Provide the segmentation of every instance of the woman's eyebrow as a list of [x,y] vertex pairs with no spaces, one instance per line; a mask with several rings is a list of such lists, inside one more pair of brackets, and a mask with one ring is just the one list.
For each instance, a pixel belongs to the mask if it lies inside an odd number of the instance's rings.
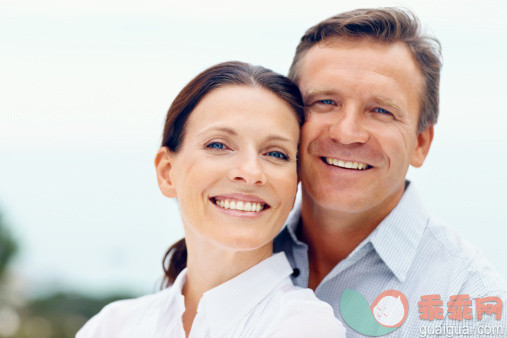
[[198,133],[197,135],[200,135],[208,132],[213,131],[223,132],[231,135],[232,136],[236,136],[238,135],[237,132],[230,128],[224,127],[210,127],[208,128],[207,128]]
[[[206,133],[211,132],[223,132],[228,134],[232,136],[238,136],[238,133],[234,130],[230,128],[226,127],[210,127],[203,130],[197,134],[199,136]],[[287,137],[275,134],[273,134],[266,137],[264,141],[275,141],[290,142],[294,141],[289,137]]]
[[278,135],[271,135],[266,138],[266,141],[279,141],[288,142],[292,142],[292,140],[290,138]]

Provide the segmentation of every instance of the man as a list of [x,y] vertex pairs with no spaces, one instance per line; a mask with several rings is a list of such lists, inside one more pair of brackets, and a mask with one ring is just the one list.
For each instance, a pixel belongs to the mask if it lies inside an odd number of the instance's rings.
[[[440,45],[436,39],[422,35],[417,18],[410,12],[394,8],[353,10],[330,18],[309,29],[302,38],[288,75],[300,86],[308,118],[303,127],[300,149],[300,175],[302,186],[302,202],[294,216],[275,240],[275,251],[285,251],[294,268],[293,281],[297,285],[314,289],[318,297],[331,304],[337,317],[349,324],[348,336],[391,334],[397,337],[411,337],[451,330],[456,335],[470,329],[503,325],[503,330],[507,334],[506,314],[497,320],[493,312],[505,298],[507,289],[503,281],[474,248],[470,247],[448,228],[438,223],[426,213],[411,182],[404,180],[409,166],[421,167],[429,151],[438,115],[440,70],[441,66]],[[361,296],[371,305],[379,295],[388,290],[398,290],[378,304],[378,309],[361,309]],[[483,314],[487,307],[490,314]]]

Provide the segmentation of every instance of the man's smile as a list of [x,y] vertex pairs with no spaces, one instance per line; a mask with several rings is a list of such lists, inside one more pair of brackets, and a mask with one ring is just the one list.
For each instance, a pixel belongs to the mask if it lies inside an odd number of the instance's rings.
[[366,170],[371,168],[373,167],[365,163],[352,161],[345,161],[334,158],[328,157],[321,157],[322,160],[329,165],[347,169],[360,170]]

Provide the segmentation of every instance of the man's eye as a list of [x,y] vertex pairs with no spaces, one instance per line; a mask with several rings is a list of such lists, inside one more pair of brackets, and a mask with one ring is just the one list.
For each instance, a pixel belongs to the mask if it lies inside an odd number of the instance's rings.
[[334,101],[330,99],[325,99],[323,100],[319,100],[318,103],[321,103],[326,105],[330,105],[334,104]]
[[288,160],[289,158],[288,156],[283,153],[279,151],[271,151],[267,153],[267,156],[269,156],[280,159],[284,160]]
[[226,147],[223,143],[219,142],[212,142],[208,144],[207,144],[206,148],[216,149],[219,150],[226,149]]
[[381,108],[376,108],[372,111],[377,112],[383,114],[391,114],[391,112],[385,109]]

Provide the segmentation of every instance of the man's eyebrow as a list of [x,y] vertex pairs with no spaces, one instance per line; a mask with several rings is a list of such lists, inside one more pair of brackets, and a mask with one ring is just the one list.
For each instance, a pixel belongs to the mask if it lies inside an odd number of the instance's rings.
[[305,94],[304,93],[303,98],[306,103],[307,98],[308,99],[316,96],[335,95],[337,94],[336,90],[330,89],[314,89]]
[[373,103],[374,102],[377,104],[389,107],[401,113],[402,111],[401,107],[393,100],[377,96],[376,95],[373,99]]

